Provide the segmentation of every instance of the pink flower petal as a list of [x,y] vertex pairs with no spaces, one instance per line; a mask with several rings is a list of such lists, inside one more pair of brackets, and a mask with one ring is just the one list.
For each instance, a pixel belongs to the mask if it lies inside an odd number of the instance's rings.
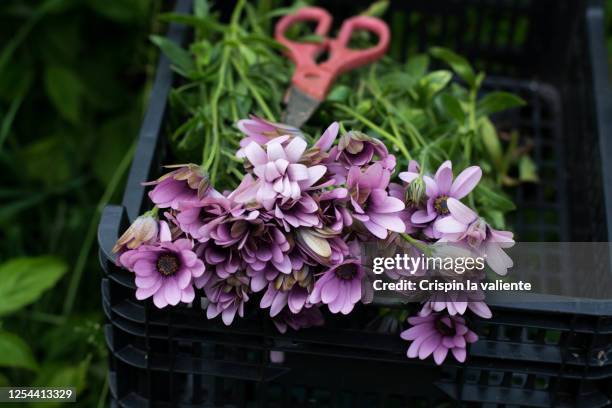
[[338,134],[339,126],[338,122],[333,122],[325,131],[313,146],[318,148],[322,151],[326,151],[330,149]]
[[296,163],[291,163],[287,169],[287,173],[292,180],[298,181],[305,180],[309,178],[309,173],[308,169],[305,165]]
[[228,326],[233,322],[236,313],[238,309],[238,305],[234,303],[229,307],[222,312],[222,319],[225,325]]
[[477,218],[477,214],[474,211],[458,200],[452,197],[449,197],[446,202],[447,203],[447,207],[451,215],[458,221],[462,223],[467,225],[473,222]]
[[302,155],[306,149],[307,145],[306,141],[298,137],[296,137],[286,146],[285,150],[287,158],[290,162],[294,163],[298,162]]
[[136,291],[136,299],[141,300],[147,299],[148,298],[152,296],[158,291],[162,284],[162,280],[158,278],[158,280],[155,284],[151,286],[146,288],[142,287],[138,287]]
[[270,311],[270,317],[274,317],[280,313],[287,304],[288,293],[286,292],[277,292],[276,295],[273,300]]
[[462,363],[465,362],[466,356],[466,352],[465,348],[452,348],[451,351],[457,361]]
[[259,144],[255,143],[256,142],[251,142],[244,150],[247,158],[254,166],[262,165],[268,162],[266,153]]
[[321,289],[321,302],[328,304],[334,301],[338,297],[338,293],[340,289],[339,281],[335,278],[333,278],[328,281],[324,283]]
[[419,359],[423,360],[433,353],[436,348],[441,344],[441,336],[437,335],[433,335],[423,342],[423,343],[419,349]]
[[433,354],[434,358],[434,362],[435,361],[437,365],[441,365],[445,359],[448,353],[448,348],[442,345],[441,345],[436,348],[436,349]]
[[448,195],[449,191],[450,191],[453,179],[452,166],[451,162],[447,160],[439,167],[435,175],[435,180],[438,190],[438,195]]
[[288,158],[280,142],[274,141],[268,143],[266,147],[267,153],[267,157],[269,161],[273,161],[281,159],[287,160]]
[[411,217],[411,221],[416,224],[424,224],[430,222],[438,216],[435,212],[428,212],[424,210],[416,210]]
[[445,217],[439,218],[435,221],[434,225],[434,229],[442,233],[458,233],[463,232],[467,229],[467,225],[464,224],[458,221],[452,216],[447,216]]
[[472,166],[467,168],[459,174],[453,183],[450,191],[450,195],[458,199],[465,197],[467,195],[473,190],[480,180],[482,176],[482,170],[477,166]]
[[168,303],[165,297],[165,292],[164,287],[160,287],[158,291],[153,295],[153,301],[156,307],[160,308],[160,309],[165,307],[169,304]]
[[177,305],[180,301],[181,295],[176,279],[173,277],[166,278],[164,282],[163,289],[164,295],[167,303],[173,306]]

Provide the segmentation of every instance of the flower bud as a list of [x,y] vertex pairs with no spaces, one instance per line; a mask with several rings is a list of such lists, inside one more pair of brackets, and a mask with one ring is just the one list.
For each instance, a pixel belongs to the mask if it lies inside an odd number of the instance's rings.
[[406,199],[408,203],[416,207],[420,205],[424,201],[425,197],[425,184],[422,177],[418,177],[412,181],[409,185],[407,189],[406,195]]
[[115,253],[119,252],[126,249],[136,249],[141,245],[153,242],[158,238],[159,226],[156,217],[149,213],[145,213],[137,218],[134,222],[117,241],[112,250]]

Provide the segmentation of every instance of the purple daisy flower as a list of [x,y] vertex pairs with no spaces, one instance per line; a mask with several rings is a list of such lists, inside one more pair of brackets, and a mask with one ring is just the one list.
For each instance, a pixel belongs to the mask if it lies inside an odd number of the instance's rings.
[[414,358],[419,357],[422,361],[432,354],[437,365],[441,365],[450,350],[457,361],[464,362],[466,358],[466,349],[467,343],[472,343],[478,340],[478,336],[466,326],[465,319],[459,316],[450,316],[446,314],[436,313],[432,313],[426,316],[417,316],[408,318],[408,322],[413,326],[407,330],[403,331],[399,336],[405,340],[412,341],[408,349],[407,354],[408,358]]
[[512,232],[495,230],[481,218],[471,209],[458,200],[450,197],[447,201],[447,207],[450,215],[435,222],[434,226],[442,235],[440,242],[464,242],[478,254],[476,255],[485,257],[487,263],[493,271],[502,276],[507,274],[507,270],[513,266],[513,261],[502,249],[513,247],[515,243]]
[[253,115],[248,119],[242,119],[237,122],[237,127],[245,136],[240,142],[241,149],[236,153],[239,158],[245,158],[244,148],[252,142],[254,142],[260,145],[264,145],[271,140],[278,137],[288,135],[303,138],[302,132],[297,128],[284,124],[271,122]]
[[299,200],[303,192],[312,187],[326,173],[327,169],[324,165],[317,165],[309,167],[299,162],[308,145],[302,138],[293,138],[285,146],[279,138],[270,141],[263,147],[253,141],[245,147],[245,156],[253,166],[253,173],[258,177],[249,189],[244,190],[235,197],[238,202],[249,202],[254,199],[268,210],[272,209],[278,199],[282,205],[290,200]]
[[[411,218],[412,222],[416,224],[428,224],[449,215],[449,210],[447,204],[449,198],[461,199],[469,194],[479,182],[482,175],[482,170],[477,166],[472,166],[467,168],[459,174],[453,182],[452,165],[450,161],[445,161],[438,169],[434,177],[424,176],[423,179],[425,183],[427,201],[426,205],[426,209],[416,211]],[[425,233],[433,238],[441,238],[441,232],[437,230],[434,223],[433,228],[426,228]],[[404,178],[409,179],[406,175]]]
[[241,273],[237,273],[225,279],[221,279],[215,276],[213,276],[204,289],[207,298],[209,302],[207,308],[207,318],[212,319],[221,314],[224,324],[228,326],[233,322],[236,314],[243,318],[244,314],[244,305],[249,299],[249,278]]
[[168,168],[175,168],[175,170],[165,174],[155,181],[144,183],[142,185],[155,185],[154,189],[148,193],[152,202],[156,204],[159,208],[171,208],[176,210],[180,208],[181,203],[188,203],[195,202],[206,196],[210,189],[210,185],[207,177],[204,171],[200,166],[193,164],[188,164],[184,165],[179,165],[165,166]]
[[[175,216],[176,222],[180,229],[195,239],[200,242],[207,242],[210,238],[211,231],[217,226],[222,223],[229,217],[238,217],[242,216],[245,210],[242,204],[236,203],[216,192],[215,192],[199,201],[186,203],[182,204],[180,209]],[[251,211],[247,217],[255,218],[260,214],[256,211]]]
[[434,312],[441,312],[446,310],[448,314],[452,316],[457,315],[463,315],[468,309],[477,315],[483,318],[488,319],[492,317],[492,312],[484,300],[485,296],[483,292],[479,291],[468,291],[440,293],[433,293],[429,300],[424,303],[423,307],[419,313],[422,316],[426,316]]
[[328,305],[329,309],[332,313],[336,313],[340,312],[345,315],[349,313],[353,310],[354,306],[362,297],[362,281],[365,276],[365,271],[359,260],[355,259],[349,259],[328,269],[316,282],[309,300],[311,303],[316,304],[321,302]]
[[194,300],[193,280],[203,275],[205,271],[204,264],[193,251],[193,241],[186,239],[179,239],[173,242],[163,241],[155,245],[142,245],[136,249],[125,252],[120,256],[119,261],[122,266],[136,274],[135,282],[137,287],[136,296],[137,300],[143,300],[152,296],[154,304],[159,308],[164,308],[169,304],[173,306],[181,302],[188,303]]
[[287,305],[293,314],[299,313],[307,303],[310,294],[314,284],[314,278],[307,267],[300,270],[294,270],[290,275],[280,275],[273,281],[268,284],[268,287],[261,300],[260,308],[270,308],[270,316],[275,318]]
[[352,226],[352,217],[346,206],[349,200],[348,190],[344,188],[335,188],[335,189],[321,192],[316,198],[318,202],[317,210],[319,209],[323,227],[328,228],[338,234],[342,232],[347,227]]
[[324,318],[319,308],[315,306],[303,308],[298,314],[291,313],[288,309],[285,309],[272,320],[277,329],[282,333],[286,333],[288,326],[297,331],[302,328],[316,327],[324,325]]
[[403,201],[390,196],[386,190],[389,184],[390,172],[382,167],[381,163],[375,163],[362,172],[360,167],[352,167],[349,171],[347,178],[347,184],[350,196],[350,202],[353,210],[352,217],[358,220],[375,236],[381,239],[386,239],[389,231],[401,233],[405,232],[406,228],[400,216],[400,212],[405,208]]
[[284,227],[285,231],[289,232],[292,229],[300,227],[321,227],[321,221],[318,215],[319,210],[319,206],[315,200],[308,193],[302,193],[298,200],[290,200],[284,203],[280,202],[276,203],[273,211],[276,218],[281,221]]
[[196,249],[196,254],[204,261],[207,266],[207,273],[195,280],[195,285],[198,289],[204,287],[213,274],[222,279],[226,278],[240,270],[243,270],[245,266],[243,259],[235,248],[224,248],[217,245],[210,240],[208,243],[199,245]]

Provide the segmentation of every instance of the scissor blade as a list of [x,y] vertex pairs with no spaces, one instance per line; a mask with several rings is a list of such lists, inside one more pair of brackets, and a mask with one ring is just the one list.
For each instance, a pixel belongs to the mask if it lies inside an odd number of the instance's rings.
[[310,118],[321,102],[307,95],[292,85],[288,91],[287,100],[287,106],[282,118],[283,123],[299,128]]

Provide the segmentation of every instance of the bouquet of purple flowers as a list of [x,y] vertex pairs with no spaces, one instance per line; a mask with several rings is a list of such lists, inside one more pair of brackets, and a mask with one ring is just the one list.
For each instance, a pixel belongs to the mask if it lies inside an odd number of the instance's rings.
[[[462,202],[481,180],[482,172],[479,166],[466,167],[454,178],[451,161],[444,162],[434,174],[428,174],[414,160],[404,169],[396,169],[396,159],[383,142],[358,131],[340,131],[339,123],[333,122],[311,146],[299,129],[253,117],[238,122],[238,128],[244,135],[236,155],[244,163],[244,178],[232,191],[218,191],[209,181],[204,170],[195,164],[168,166],[173,170],[152,182],[149,196],[155,207],[135,221],[117,242],[118,264],[134,273],[137,300],[151,299],[158,308],[194,302],[197,288],[202,290],[208,320],[220,316],[226,325],[243,316],[248,302],[257,299],[260,308],[267,309],[277,328],[283,333],[290,327],[295,330],[323,324],[323,309],[348,315],[358,302],[367,303],[373,300],[372,273],[365,260],[363,248],[365,244],[401,242],[420,252],[440,243],[452,244],[486,259],[489,266],[496,274],[505,275],[512,262],[502,249],[514,245],[512,233],[494,229],[470,207]],[[492,316],[481,292],[471,293],[423,294],[421,310],[407,321],[412,327],[401,333],[401,338],[411,341],[407,356],[424,359],[433,354],[436,364],[441,364],[450,350],[458,362],[466,359],[466,344],[477,340],[477,335],[468,328],[464,315],[471,312],[487,319]],[[389,278],[396,279],[402,275],[389,270]],[[421,278],[431,271],[422,271]]]

